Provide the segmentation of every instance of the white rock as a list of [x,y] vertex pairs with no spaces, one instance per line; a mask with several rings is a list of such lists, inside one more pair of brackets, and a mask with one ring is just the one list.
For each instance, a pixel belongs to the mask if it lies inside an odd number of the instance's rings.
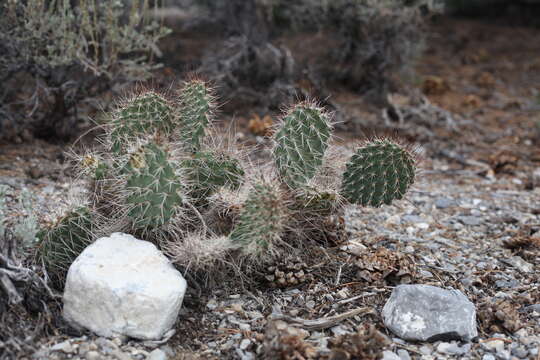
[[64,303],[63,316],[73,326],[86,328],[101,336],[112,337],[121,335],[144,340],[159,340],[173,327],[180,309],[186,289],[186,281],[161,252],[150,242],[139,240],[128,234],[114,233],[110,237],[100,238],[82,252],[69,268],[64,293]]

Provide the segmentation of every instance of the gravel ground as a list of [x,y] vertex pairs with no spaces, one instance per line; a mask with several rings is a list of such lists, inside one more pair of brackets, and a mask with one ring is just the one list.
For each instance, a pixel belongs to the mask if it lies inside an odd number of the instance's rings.
[[[19,358],[48,359],[252,359],[262,358],[305,359],[377,359],[540,359],[540,187],[526,190],[516,177],[481,176],[475,168],[464,168],[439,160],[426,162],[418,183],[405,200],[378,209],[348,207],[344,218],[350,238],[347,242],[332,248],[319,248],[309,257],[299,259],[291,258],[268,270],[267,280],[254,287],[244,288],[233,282],[206,291],[190,287],[177,323],[175,335],[166,343],[146,343],[125,339],[106,339],[87,334],[76,334],[61,328],[50,336],[40,338],[35,345],[36,352]],[[394,286],[402,283],[427,284],[460,290],[476,305],[479,336],[473,343],[450,342],[416,343],[401,340],[384,328],[380,313]],[[3,183],[13,185],[14,196],[25,187],[36,193],[37,208],[50,216],[72,195],[83,190],[82,184],[73,182],[57,160],[46,157],[40,161],[50,172],[34,178],[17,172],[29,164],[15,164],[7,175],[0,177]],[[286,287],[290,282],[278,282],[279,278],[290,279],[295,276],[297,285]],[[16,196],[7,199],[13,206]],[[11,216],[24,215],[13,210]],[[49,221],[45,215],[41,222]]]

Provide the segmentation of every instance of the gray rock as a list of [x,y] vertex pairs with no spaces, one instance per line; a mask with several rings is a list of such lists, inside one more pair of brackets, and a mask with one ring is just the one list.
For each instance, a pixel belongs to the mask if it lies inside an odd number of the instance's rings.
[[428,285],[399,285],[394,289],[390,298],[385,305],[382,313],[384,324],[399,337],[408,340],[430,341],[445,340],[462,340],[469,341],[478,335],[476,324],[476,313],[474,305],[458,290],[447,290]]
[[163,350],[159,349],[156,349],[152,351],[147,358],[147,360],[167,360],[167,356],[165,352]]
[[101,359],[101,356],[99,352],[95,351],[90,351],[86,353],[85,358],[87,360],[97,360]]
[[484,354],[482,358],[482,360],[496,360],[495,356],[494,356],[491,354]]
[[539,312],[540,314],[540,304],[535,304],[527,306],[526,305],[525,310],[526,310],[530,312]]
[[396,354],[391,351],[385,350],[384,352],[383,350],[383,355],[381,359],[382,360],[401,360],[401,358]]
[[534,270],[534,266],[524,260],[519,256],[511,256],[513,257],[503,258],[502,257],[501,261],[514,267],[518,269],[520,272],[525,273],[529,273],[533,271]]
[[441,342],[437,347],[437,351],[444,354],[457,355],[462,355],[467,354],[470,350],[471,346],[470,344],[466,344],[460,347],[456,342],[450,342],[452,343],[445,342]]
[[436,208],[440,209],[444,209],[450,207],[455,206],[456,204],[455,200],[448,198],[438,198],[437,200],[436,198],[435,204]]
[[482,218],[481,218],[477,216],[460,216],[459,215],[458,220],[465,225],[474,226],[480,225],[482,222]]
[[407,350],[403,349],[399,349],[398,351],[397,349],[397,353],[401,360],[411,360],[411,358]]
[[51,347],[51,351],[61,351],[65,353],[72,353],[74,350],[72,345],[69,340],[62,342],[55,345]]
[[481,345],[483,349],[494,352],[498,352],[497,353],[503,350],[504,350],[504,345],[505,347],[504,341],[500,340],[492,340],[490,341],[482,342]]
[[526,349],[520,346],[516,346],[518,347],[513,348],[511,352],[512,354],[513,355],[519,358],[523,358],[523,359],[527,358],[528,352]]

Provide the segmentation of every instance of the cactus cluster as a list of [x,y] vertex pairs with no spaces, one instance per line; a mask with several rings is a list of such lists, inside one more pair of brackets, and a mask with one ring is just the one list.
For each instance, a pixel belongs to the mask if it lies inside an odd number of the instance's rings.
[[[234,144],[227,146],[215,145],[219,130],[211,126],[216,102],[212,90],[204,81],[193,79],[184,84],[175,101],[153,91],[142,92],[121,103],[113,113],[101,149],[80,157],[79,165],[89,177],[90,191],[92,195],[90,214],[96,214],[110,221],[108,229],[131,232],[158,243],[177,265],[198,269],[206,268],[220,259],[242,259],[242,263],[257,263],[299,250],[318,237],[331,238],[326,232],[338,228],[329,224],[341,215],[343,205],[348,203],[377,207],[403,197],[415,179],[415,158],[413,152],[396,142],[386,138],[367,140],[347,161],[341,150],[331,145],[332,123],[330,115],[315,102],[305,101],[292,106],[285,112],[272,140],[274,145],[270,162],[249,167]],[[53,263],[61,262],[63,268],[73,257],[59,257],[58,250],[49,250],[54,239],[66,237],[65,232],[72,234],[77,251],[89,241],[80,231],[92,227],[92,217],[79,212],[75,221],[70,217],[63,220],[44,237],[42,254]]]

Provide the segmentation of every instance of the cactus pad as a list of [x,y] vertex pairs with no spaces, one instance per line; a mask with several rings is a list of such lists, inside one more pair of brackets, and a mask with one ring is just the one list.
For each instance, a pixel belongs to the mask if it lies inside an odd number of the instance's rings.
[[378,139],[370,142],[358,149],[347,164],[346,170],[343,176],[342,189],[342,195],[352,203],[368,206],[378,207],[384,204],[390,204],[393,200],[402,198],[415,180],[415,160],[411,153],[397,144],[387,139]]
[[92,241],[92,236],[93,228],[91,212],[87,207],[80,207],[71,212],[59,220],[56,225],[49,229],[40,231],[37,236],[40,240],[38,251],[38,256],[45,266],[49,275],[58,287],[62,287],[62,285],[70,265]]
[[200,150],[202,141],[206,133],[206,129],[210,125],[212,113],[214,108],[214,98],[211,91],[203,81],[199,80],[191,80],[185,84],[184,88],[180,91],[180,96],[179,117],[181,122],[180,137],[181,139],[191,151],[196,151]]
[[248,197],[240,214],[238,221],[230,236],[232,242],[241,249],[244,254],[249,255],[261,255],[269,251],[274,243],[279,240],[284,230],[284,226],[286,219],[286,208],[278,188],[266,183],[260,183],[255,185],[248,195]]
[[289,187],[296,188],[303,186],[316,174],[318,168],[322,165],[325,152],[328,146],[328,142],[331,135],[331,126],[327,115],[324,110],[311,103],[300,103],[293,107],[284,118],[281,128],[276,132],[275,136],[274,159],[280,175],[282,179]]
[[148,135],[158,132],[167,135],[171,133],[174,128],[173,113],[172,109],[167,100],[157,93],[149,91],[136,96],[125,102],[125,104],[117,109],[112,118],[112,129],[110,135],[112,146],[112,151],[119,153],[123,151],[125,147],[124,145],[127,140],[131,140],[141,136]]
[[211,195],[221,187],[227,187],[234,190],[239,188],[242,183],[244,175],[244,171],[240,165],[239,160],[231,157],[227,154],[216,151],[201,151],[192,155],[192,157],[183,163],[186,171],[189,176],[193,186],[192,196],[197,199],[204,199]]
[[132,156],[129,167],[130,171],[130,175],[127,181],[126,189],[127,195],[126,201],[130,208],[128,214],[132,219],[135,228],[140,229],[149,229],[158,227],[168,222],[178,209],[182,201],[180,193],[181,187],[181,182],[169,160],[165,150],[154,144],[148,144]]

